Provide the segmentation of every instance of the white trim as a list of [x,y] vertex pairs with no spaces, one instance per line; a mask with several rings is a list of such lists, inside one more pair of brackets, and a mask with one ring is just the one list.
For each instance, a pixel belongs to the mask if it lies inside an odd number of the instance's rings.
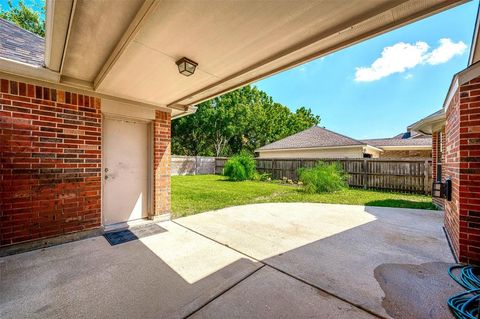
[[60,79],[59,73],[52,71],[41,66],[37,66],[1,57],[0,58],[0,72],[4,72],[9,74],[16,75],[24,76],[30,78],[42,80],[50,82],[54,82],[58,83]]
[[459,77],[455,76],[454,77],[447,93],[447,95],[444,102],[443,107],[446,113],[446,111],[447,111],[452,99],[459,87],[458,78]]
[[53,29],[53,25],[55,6],[55,0],[46,0],[46,4],[45,5],[46,9],[45,16],[45,44],[44,61],[46,66],[50,66],[51,64],[51,60],[50,62],[52,47]]
[[172,120],[176,119],[189,115],[196,113],[196,112],[198,108],[195,106],[188,106],[188,109],[185,111],[176,115],[172,116]]
[[479,6],[477,10],[477,19],[476,19],[474,31],[472,41],[469,58],[468,63],[468,65],[472,65],[474,63],[473,60],[478,43],[479,32],[480,24],[480,3]]
[[383,149],[379,147],[377,147],[367,144],[365,148],[367,149],[371,149],[381,152],[383,152]]
[[443,109],[447,110],[455,94],[460,86],[480,76],[480,62],[471,65],[465,69],[456,74],[453,78],[450,87],[443,105]]
[[390,150],[431,150],[432,146],[430,145],[417,145],[413,146],[382,146],[382,147],[385,151]]
[[363,151],[363,147],[367,145],[363,144],[355,144],[357,145],[343,146],[339,146],[319,147],[299,148],[291,148],[271,149],[257,149],[253,152],[261,152],[280,151],[290,151],[309,150],[322,150],[329,149],[348,148],[354,148],[361,147]]

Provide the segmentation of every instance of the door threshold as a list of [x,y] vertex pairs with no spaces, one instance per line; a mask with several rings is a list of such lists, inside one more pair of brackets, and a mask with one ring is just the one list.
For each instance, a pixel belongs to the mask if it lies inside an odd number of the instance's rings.
[[115,231],[132,228],[133,227],[141,226],[153,223],[155,223],[155,221],[147,218],[141,218],[143,219],[139,219],[125,222],[121,222],[104,226],[104,231],[105,233]]

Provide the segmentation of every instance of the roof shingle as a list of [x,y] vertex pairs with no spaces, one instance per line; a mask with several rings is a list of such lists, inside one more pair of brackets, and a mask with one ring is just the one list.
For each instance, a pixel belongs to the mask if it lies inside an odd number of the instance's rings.
[[0,57],[32,65],[43,66],[44,62],[45,40],[41,37],[33,33],[23,29],[16,25],[10,22],[0,18]]
[[346,146],[365,145],[365,143],[337,133],[328,130],[314,125],[313,127],[280,140],[264,146],[258,149],[258,151],[266,150],[283,149],[309,148],[326,147]]

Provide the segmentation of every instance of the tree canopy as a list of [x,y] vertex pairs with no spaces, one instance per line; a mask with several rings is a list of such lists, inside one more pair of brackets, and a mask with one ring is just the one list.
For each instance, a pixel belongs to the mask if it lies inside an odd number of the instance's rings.
[[44,22],[45,10],[45,6],[44,1],[40,1],[40,4],[33,0],[31,1],[31,5],[26,5],[24,0],[19,0],[18,4],[17,6],[13,5],[12,0],[8,0],[8,9],[0,8],[0,18],[10,21],[14,23],[24,29],[32,32],[42,37],[46,36],[45,35],[45,26]]
[[294,112],[284,105],[277,103],[266,93],[253,86],[247,86],[199,104],[195,114],[180,118],[172,121],[172,153],[178,155],[229,156],[245,151],[251,153],[257,148],[308,128],[320,123],[320,117],[313,114],[309,108],[301,107]]

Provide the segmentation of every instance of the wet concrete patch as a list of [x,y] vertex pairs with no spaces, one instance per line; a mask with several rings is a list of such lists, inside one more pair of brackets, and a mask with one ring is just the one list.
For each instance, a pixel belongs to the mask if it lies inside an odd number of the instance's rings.
[[447,306],[447,299],[453,295],[462,291],[462,288],[449,277],[447,270],[453,264],[441,262],[432,262],[421,264],[383,264],[377,267],[374,272],[375,277],[385,294],[382,305],[388,314],[395,319],[428,318],[436,318],[441,319],[454,318]]

